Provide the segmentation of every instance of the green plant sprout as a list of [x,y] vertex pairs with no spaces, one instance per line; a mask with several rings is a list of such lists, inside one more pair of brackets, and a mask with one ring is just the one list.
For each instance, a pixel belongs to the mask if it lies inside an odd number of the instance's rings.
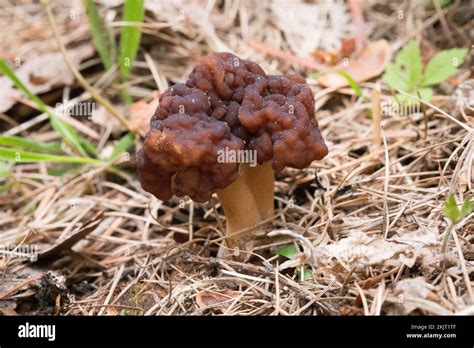
[[[83,5],[85,8],[91,30],[91,36],[103,65],[108,71],[118,59],[121,82],[126,83],[128,80],[133,62],[135,59],[140,45],[141,37],[140,24],[143,20],[144,16],[144,0],[125,0],[123,7],[123,21],[127,23],[122,29],[120,37],[119,52],[117,57],[117,49],[113,34],[100,16],[93,0],[83,0]],[[126,89],[122,89],[121,94],[122,98],[126,104],[130,104],[132,100],[130,95]]]
[[471,202],[469,198],[466,197],[460,209],[453,195],[451,194],[445,202],[443,210],[445,218],[449,221],[448,225],[446,229],[441,248],[441,253],[445,253],[447,246],[448,241],[451,234],[452,229],[463,219],[470,214],[474,208],[474,202]]
[[103,20],[100,16],[96,6],[93,0],[83,0],[83,5],[85,8],[89,23],[92,39],[105,69],[108,70],[112,67],[116,59],[117,53],[116,44],[112,32],[105,24]]
[[345,72],[339,70],[335,72],[337,73],[346,79],[349,85],[354,91],[357,97],[362,97],[363,95],[363,94],[360,88],[353,78],[348,74]]
[[[427,65],[423,68],[421,53],[417,42],[413,40],[406,44],[397,54],[394,62],[390,63],[387,67],[383,76],[383,81],[393,89],[398,89],[416,96],[419,94],[422,100],[429,102],[433,93],[431,86],[437,85],[452,76],[457,72],[458,68],[463,62],[465,57],[468,52],[468,48],[455,48],[439,52],[429,61]],[[419,102],[415,99],[398,93],[395,96],[396,101],[401,104],[416,104]]]
[[[293,244],[291,244],[282,247],[274,251],[274,254],[277,255],[281,256],[289,260],[292,260],[296,258],[300,253],[299,249]],[[312,279],[312,270],[303,266],[298,266],[295,271],[296,276],[302,281],[306,281],[307,280]]]
[[[118,59],[120,74],[120,79],[122,83],[126,83],[129,77],[133,62],[135,60],[140,44],[141,37],[140,24],[143,20],[145,9],[143,0],[126,0],[123,6],[123,21],[127,23],[122,29],[120,36],[119,54],[117,56],[117,50],[113,34],[99,15],[99,12],[96,7],[93,0],[83,0],[83,4],[86,10],[93,41],[103,65],[108,71]],[[120,94],[124,102],[129,105],[132,101],[132,98],[126,89],[122,89]]]

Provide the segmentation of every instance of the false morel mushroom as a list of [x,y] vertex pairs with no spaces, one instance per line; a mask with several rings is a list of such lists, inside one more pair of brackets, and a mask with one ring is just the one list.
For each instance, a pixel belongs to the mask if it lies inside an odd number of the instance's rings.
[[160,96],[160,103],[150,122],[150,128],[145,139],[143,149],[138,152],[138,167],[142,188],[162,200],[168,200],[175,195],[181,197],[186,195],[196,202],[207,202],[215,192],[218,196],[226,217],[226,243],[229,248],[249,249],[253,228],[274,215],[274,171],[280,171],[287,167],[300,169],[308,167],[312,161],[323,159],[328,151],[320,132],[316,119],[313,93],[302,77],[294,75],[267,75],[258,64],[240,58],[230,53],[215,53],[201,59],[189,76],[185,84],[180,83],[171,87]]

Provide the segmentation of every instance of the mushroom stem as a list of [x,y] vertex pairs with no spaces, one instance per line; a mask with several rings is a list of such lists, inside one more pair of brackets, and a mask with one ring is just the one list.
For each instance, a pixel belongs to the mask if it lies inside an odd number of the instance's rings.
[[[250,189],[246,181],[242,171],[240,171],[237,178],[232,184],[221,190],[218,190],[217,193],[224,211],[226,218],[226,243],[229,248],[233,249],[237,247],[244,250],[249,248],[245,244],[250,238],[248,238],[251,233],[251,228],[260,222],[261,218],[258,206]],[[247,231],[243,230],[250,229]]]
[[241,165],[241,169],[248,185],[257,204],[262,220],[270,219],[274,214],[274,185],[275,181],[274,177],[274,173],[270,160],[260,165],[253,167],[246,163]]

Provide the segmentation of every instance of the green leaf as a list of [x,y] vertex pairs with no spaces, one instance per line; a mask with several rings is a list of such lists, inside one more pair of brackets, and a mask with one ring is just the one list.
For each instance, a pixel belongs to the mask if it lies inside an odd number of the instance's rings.
[[297,257],[300,252],[297,247],[293,244],[291,244],[282,247],[274,251],[274,254],[277,255],[282,256],[288,259],[293,259]]
[[453,48],[453,49],[442,51],[436,54],[429,62],[424,72],[424,77],[422,83],[423,86],[428,86],[438,84],[442,82],[456,73],[458,67],[463,64],[464,58],[468,52],[468,48]]
[[111,32],[104,22],[100,16],[98,11],[94,3],[94,0],[83,0],[83,4],[85,8],[89,23],[93,40],[98,53],[101,59],[104,66],[107,70],[111,68],[116,58],[116,46],[114,38]]
[[473,211],[474,207],[474,202],[471,202],[469,198],[467,197],[466,197],[460,210],[460,220],[461,220],[467,216]]
[[121,154],[132,146],[134,142],[135,138],[134,134],[132,133],[128,133],[122,137],[118,142],[109,158],[108,157],[108,161],[113,161],[117,159]]
[[[140,27],[132,24],[123,27],[120,38],[120,56],[119,61],[121,77],[125,80],[128,78],[132,64],[136,56],[140,44],[141,34]],[[123,21],[140,23],[143,21],[144,13],[144,0],[126,0],[124,5],[123,14]]]
[[25,151],[12,149],[8,148],[0,147],[0,160],[5,161],[19,163],[24,163],[51,162],[76,163],[103,164],[107,163],[105,162],[87,157],[81,157],[65,156],[46,154],[29,152]]
[[349,85],[355,92],[358,97],[362,97],[362,93],[358,85],[353,79],[350,75],[342,71],[335,71],[339,74],[346,79]]
[[454,195],[450,194],[444,205],[444,209],[443,209],[445,217],[449,219],[454,224],[455,224],[460,221],[460,215],[461,215],[456,202]]
[[[396,96],[395,101],[403,105],[414,105],[419,104],[418,100],[403,94],[397,93]],[[427,101],[425,102],[430,102],[432,96],[433,90],[430,88],[421,88],[411,94],[417,97],[418,97],[418,92],[420,95],[422,100]]]
[[405,76],[408,83],[408,89],[406,90],[412,91],[416,86],[421,79],[423,70],[422,60],[420,51],[417,41],[412,40],[403,47],[397,54],[395,59],[395,63]]
[[413,92],[422,77],[422,61],[419,47],[416,41],[410,41],[396,54],[395,62],[388,65],[383,76],[383,81],[391,87],[395,89],[400,89],[409,92]]
[[60,142],[56,142],[44,143],[39,142],[25,139],[21,137],[15,136],[0,136],[0,145],[17,148],[29,151],[43,152],[48,153],[61,153],[62,151]]
[[47,108],[45,103],[38,97],[29,90],[23,82],[19,80],[15,73],[14,73],[3,59],[0,59],[0,71],[4,73],[15,85],[15,86],[21,90],[27,95],[29,99],[36,103],[39,109],[44,113],[48,114],[51,125],[56,132],[70,145],[74,147],[78,150],[81,155],[86,155],[85,151],[82,147],[80,142],[80,138],[73,128],[69,125],[65,123],[49,112]]
[[10,165],[6,162],[0,161],[0,180],[2,180],[6,179],[10,175],[11,171]]
[[392,88],[395,89],[407,90],[409,86],[408,82],[407,81],[402,75],[402,73],[400,69],[393,63],[389,63],[384,73],[383,77],[382,77],[384,82]]

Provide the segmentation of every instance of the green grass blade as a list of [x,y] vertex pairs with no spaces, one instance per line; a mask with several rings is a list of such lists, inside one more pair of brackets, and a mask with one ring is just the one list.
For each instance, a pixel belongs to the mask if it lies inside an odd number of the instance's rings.
[[66,142],[77,149],[81,155],[88,156],[81,144],[81,139],[73,127],[51,114],[49,114],[50,123],[53,128]]
[[350,75],[342,71],[335,71],[339,74],[346,79],[349,85],[355,92],[358,97],[362,97],[362,92],[358,85]]
[[90,157],[97,158],[98,156],[97,150],[96,149],[94,145],[87,140],[83,138],[81,138],[81,144],[82,146],[90,156]]
[[135,138],[134,134],[132,133],[128,133],[122,137],[118,142],[109,158],[108,159],[109,161],[113,161],[117,159],[121,154],[133,145]]
[[101,59],[104,66],[107,70],[111,68],[116,58],[116,48],[115,41],[113,35],[100,16],[98,11],[94,3],[94,0],[83,0],[83,4],[85,8],[89,23],[91,31],[92,38],[98,53]]
[[44,162],[71,163],[101,164],[107,164],[105,162],[87,157],[83,157],[65,156],[46,154],[30,152],[12,149],[8,148],[0,147],[0,160],[3,161],[19,163],[31,163]]
[[3,59],[0,59],[0,71],[10,79],[16,86],[18,88],[24,92],[28,97],[30,99],[36,103],[41,111],[50,114],[47,110],[46,106],[40,98],[35,95],[21,82],[13,71]]
[[31,100],[36,103],[39,109],[43,112],[48,114],[51,125],[56,132],[65,140],[65,142],[77,149],[82,155],[86,155],[86,151],[82,148],[79,136],[73,127],[65,123],[49,112],[47,108],[45,103],[37,96],[30,91],[24,83],[20,80],[3,59],[0,59],[0,71],[8,77],[15,85],[19,89]]
[[[120,38],[120,46],[119,65],[121,78],[123,82],[127,81],[129,76],[134,59],[135,59],[140,45],[141,35],[140,27],[136,25],[128,25],[124,27],[123,26]],[[128,22],[140,23],[143,21],[144,13],[144,0],[126,0],[124,5],[123,14],[123,21]],[[131,102],[131,98],[126,90],[121,93],[129,104]]]
[[57,168],[48,168],[47,171],[48,175],[60,177],[68,173],[79,173],[81,169],[82,171],[83,165],[81,164],[75,164],[73,165],[65,166]]
[[25,139],[21,137],[15,136],[0,136],[0,145],[22,149],[22,150],[33,151],[43,153],[61,153],[62,151],[60,142],[56,142],[44,143],[39,142]]

